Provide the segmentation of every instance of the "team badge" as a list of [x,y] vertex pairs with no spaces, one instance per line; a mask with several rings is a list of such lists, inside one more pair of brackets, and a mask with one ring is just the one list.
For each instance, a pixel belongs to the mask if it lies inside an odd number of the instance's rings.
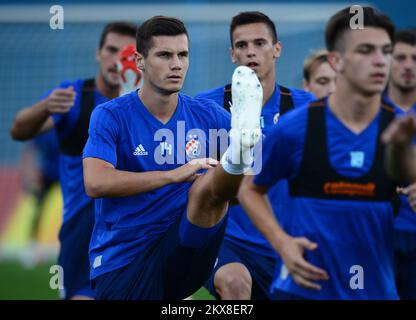
[[276,113],[273,118],[273,123],[276,124],[277,124],[277,123],[279,119],[280,113]]
[[201,145],[198,139],[197,135],[189,135],[189,139],[186,144],[185,149],[187,157],[191,159],[197,158],[201,153]]
[[364,164],[365,158],[365,153],[361,151],[351,151],[350,154],[350,163],[351,167],[358,168],[362,168]]

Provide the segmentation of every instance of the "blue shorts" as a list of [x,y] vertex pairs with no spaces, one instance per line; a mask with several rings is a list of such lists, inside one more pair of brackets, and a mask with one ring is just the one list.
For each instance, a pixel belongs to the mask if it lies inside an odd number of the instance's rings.
[[[200,228],[191,224],[187,219],[186,211],[171,225],[164,235],[126,266],[104,274],[94,279],[93,282],[98,300],[152,300],[183,299],[188,297],[202,287],[209,276],[214,265],[225,231],[227,216],[215,226],[211,228]],[[193,241],[184,241],[181,237],[184,225],[186,230],[186,236],[194,238],[201,246],[195,247]],[[198,235],[194,233],[198,228],[202,232]]]
[[237,245],[231,241],[225,239],[220,249],[218,256],[218,261],[215,266],[211,275],[205,285],[209,292],[218,299],[221,299],[215,289],[214,282],[215,273],[217,272],[219,268],[227,264],[237,262],[246,266],[252,277],[252,283],[251,300],[267,300],[272,298],[269,291],[274,275],[277,258],[265,256]]
[[84,207],[67,221],[63,224],[59,233],[60,246],[60,252],[58,258],[58,264],[63,268],[64,274],[64,292],[60,295],[67,300],[76,295],[80,295],[94,298],[94,292],[91,287],[90,279],[89,247],[90,240],[94,224],[94,201]]
[[395,266],[396,283],[398,292],[400,298],[405,300],[416,299],[416,232],[407,232],[396,230],[395,235],[395,256],[394,260]]

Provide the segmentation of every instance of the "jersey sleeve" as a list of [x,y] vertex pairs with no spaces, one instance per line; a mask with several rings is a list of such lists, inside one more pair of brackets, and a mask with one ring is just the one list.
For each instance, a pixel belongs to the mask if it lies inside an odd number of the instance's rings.
[[116,144],[119,130],[118,121],[111,111],[101,105],[101,106],[96,107],[91,116],[89,131],[89,137],[85,146],[83,154],[83,158],[98,158],[112,164],[115,168],[117,164],[117,156],[116,152],[117,148]]

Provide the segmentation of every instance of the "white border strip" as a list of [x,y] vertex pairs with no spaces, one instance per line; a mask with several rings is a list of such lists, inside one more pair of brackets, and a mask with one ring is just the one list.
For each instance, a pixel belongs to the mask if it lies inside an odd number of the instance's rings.
[[[225,4],[166,4],[158,4],[128,5],[130,4],[110,5],[106,4],[100,5],[63,5],[65,22],[105,22],[117,20],[124,20],[140,22],[145,20],[155,15],[167,15],[177,17],[186,22],[222,22],[229,23],[232,16],[244,11],[260,11],[266,13],[273,21],[284,22],[324,22],[333,14],[337,11],[351,4],[343,3],[329,4],[325,3],[309,4],[303,4],[299,3],[293,4],[268,4],[264,3],[252,4],[243,3]],[[48,22],[52,15],[49,12],[50,5],[0,5],[0,22],[11,22],[15,23],[36,22]]]

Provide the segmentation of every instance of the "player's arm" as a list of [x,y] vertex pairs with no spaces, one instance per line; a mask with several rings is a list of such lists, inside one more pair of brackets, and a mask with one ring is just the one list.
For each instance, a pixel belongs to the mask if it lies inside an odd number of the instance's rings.
[[309,289],[320,290],[321,286],[313,281],[329,279],[326,271],[315,266],[306,261],[303,256],[304,250],[315,250],[318,244],[310,242],[307,238],[295,238],[286,233],[280,226],[275,218],[271,205],[267,198],[267,187],[256,185],[253,181],[253,176],[246,176],[243,181],[239,191],[239,201],[255,225],[281,257],[296,283],[301,286]]
[[20,111],[17,115],[12,125],[10,132],[11,136],[14,140],[18,140],[22,141],[30,139],[39,134],[52,128],[54,125],[51,115],[54,114],[62,114],[68,112],[74,104],[75,98],[75,92],[73,86],[65,89],[55,89],[43,100],[31,106]]
[[253,183],[253,176],[249,175],[244,177],[238,193],[238,197],[239,201],[257,228],[269,241],[273,248],[279,252],[283,243],[290,237],[279,225],[273,213],[273,210],[267,196],[267,192],[268,188],[263,186],[258,186]]
[[409,115],[394,120],[383,134],[382,138],[383,142],[387,144],[386,149],[386,167],[389,174],[399,180],[412,181],[416,181],[416,147],[412,144],[412,140],[416,132],[416,115]]
[[170,184],[184,182],[190,182],[194,180],[199,176],[198,171],[215,167],[218,162],[213,159],[195,159],[180,167],[173,170],[163,171],[135,172],[122,171],[117,169],[110,163],[100,159],[91,157],[88,157],[83,159],[83,167],[85,188],[87,195],[93,198],[112,197],[121,197],[130,196],[155,190]]

